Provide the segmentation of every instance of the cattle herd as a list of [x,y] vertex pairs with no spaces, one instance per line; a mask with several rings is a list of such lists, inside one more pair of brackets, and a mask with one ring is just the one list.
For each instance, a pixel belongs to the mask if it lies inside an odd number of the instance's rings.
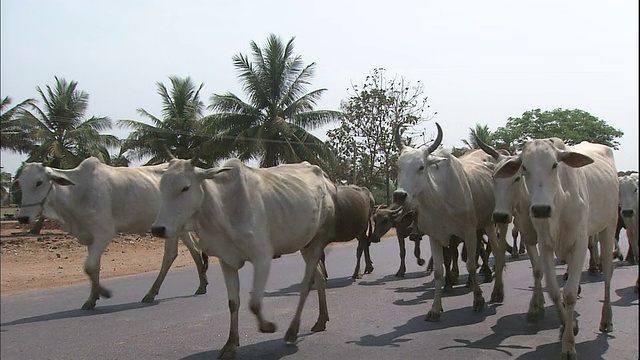
[[[324,331],[328,320],[324,250],[328,244],[358,239],[357,262],[352,278],[360,278],[360,256],[365,253],[365,274],[374,271],[368,248],[394,226],[400,246],[399,278],[405,274],[405,237],[414,242],[414,254],[419,266],[426,263],[420,252],[420,240],[427,234],[431,249],[428,271],[434,271],[435,293],[426,321],[447,321],[443,314],[442,293],[457,283],[458,244],[463,243],[463,256],[469,276],[468,286],[473,289],[472,310],[483,311],[486,302],[476,276],[480,259],[484,281],[494,281],[490,302],[503,302],[505,298],[503,276],[506,250],[516,257],[526,249],[533,271],[533,292],[526,319],[534,324],[544,315],[543,276],[560,320],[561,357],[576,359],[575,337],[579,329],[574,311],[587,250],[591,253],[590,267],[602,271],[604,278],[604,297],[599,331],[610,332],[613,328],[610,288],[619,227],[625,226],[633,259],[638,260],[638,172],[617,173],[612,149],[603,145],[586,142],[571,146],[557,138],[530,140],[517,155],[498,150],[477,140],[480,148],[457,157],[439,146],[444,134],[437,123],[438,136],[430,146],[415,148],[403,144],[397,126],[394,130],[396,146],[399,150],[397,188],[393,194],[393,204],[376,207],[370,190],[352,185],[335,185],[319,167],[305,162],[253,169],[235,158],[227,161],[220,167],[202,170],[192,161],[173,158],[166,164],[128,168],[110,167],[91,157],[74,169],[60,170],[33,163],[26,164],[16,183],[23,193],[19,220],[26,224],[44,217],[58,221],[89,250],[84,269],[91,282],[91,291],[82,309],[93,309],[100,297],[110,298],[111,292],[99,283],[100,257],[117,232],[151,234],[165,239],[165,250],[159,275],[142,301],[152,302],[178,252],[178,240],[182,240],[191,253],[200,278],[196,294],[206,294],[208,256],[218,257],[228,294],[230,319],[228,340],[219,353],[219,358],[234,358],[239,346],[238,319],[240,302],[238,270],[248,261],[254,266],[249,308],[255,314],[260,332],[274,333],[276,326],[264,316],[261,307],[272,259],[299,251],[306,263],[297,309],[283,340],[289,343],[297,341],[302,310],[313,284],[317,289],[320,313],[312,331]],[[562,292],[555,275],[555,257],[567,263],[566,281]],[[506,243],[507,226],[513,222],[514,248]],[[493,253],[495,272],[489,266],[489,253]],[[522,243],[519,249],[514,243],[518,234]]]

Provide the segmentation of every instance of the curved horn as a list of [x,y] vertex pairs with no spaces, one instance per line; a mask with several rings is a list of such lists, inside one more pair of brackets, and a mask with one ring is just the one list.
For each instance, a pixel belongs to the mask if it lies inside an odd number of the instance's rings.
[[397,146],[398,150],[402,151],[403,147],[405,146],[402,141],[399,131],[401,124],[397,124],[393,129],[393,133],[396,146]]
[[171,160],[175,159],[175,156],[174,156],[166,145],[167,144],[161,143],[162,147],[166,154],[169,160]]
[[441,143],[443,137],[443,133],[440,125],[436,122],[435,124],[436,124],[438,132],[438,134],[434,142],[429,146],[428,151],[429,154],[436,150],[437,148]]
[[476,142],[481,149],[486,153],[490,155],[497,161],[500,155],[494,148],[483,142],[477,137],[475,137]]

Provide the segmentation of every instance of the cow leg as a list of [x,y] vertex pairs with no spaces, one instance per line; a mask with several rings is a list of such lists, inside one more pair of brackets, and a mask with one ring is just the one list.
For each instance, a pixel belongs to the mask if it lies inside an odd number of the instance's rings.
[[[495,280],[493,289],[490,300],[491,302],[502,303],[504,300],[504,292],[503,273],[505,265],[505,250],[502,246],[504,238],[500,239],[497,238],[495,228],[492,224],[484,229],[489,239],[490,244],[494,250],[495,268]],[[501,224],[499,225],[500,236],[506,236],[507,224]],[[488,264],[488,258],[484,258],[485,264]]]
[[[479,238],[477,252],[479,256],[483,263],[481,267],[481,271],[483,275],[483,283],[490,283],[493,279],[493,275],[489,259],[490,250],[492,247],[490,243],[485,250],[482,242],[482,238]],[[504,247],[503,246],[495,249],[503,249],[503,253],[505,251]],[[504,259],[504,253],[503,257]]]
[[99,282],[100,264],[100,260],[102,254],[113,237],[112,235],[108,237],[94,237],[94,239],[88,247],[88,255],[85,261],[84,267],[85,273],[89,276],[91,283],[91,289],[89,297],[81,308],[87,310],[95,308],[96,302],[100,296],[107,298],[111,298],[111,292],[105,288],[102,287]]
[[[253,312],[257,319],[260,331],[264,333],[271,333],[275,332],[276,328],[275,324],[266,320],[263,316],[261,309],[262,301],[264,294],[266,284],[270,271],[270,267],[273,254],[262,254],[264,255],[259,255],[252,261],[254,268],[254,275],[249,305],[251,311]],[[321,254],[319,252],[316,261],[316,264],[319,259]]]
[[363,243],[365,260],[365,269],[363,273],[368,274],[372,273],[374,269],[370,254],[370,247],[371,243],[367,237],[364,237],[358,240]]
[[590,254],[589,263],[588,273],[591,275],[596,275],[601,271],[600,264],[600,253],[598,244],[599,242],[597,236],[589,236],[588,246],[589,254]]
[[[190,233],[189,232],[185,232],[179,236],[183,242],[189,251],[189,252],[193,259],[196,266],[199,278],[199,285],[194,295],[206,294],[207,287],[208,283],[207,275],[208,265],[208,258],[197,247]],[[205,259],[207,259],[205,263]]]
[[419,266],[423,266],[425,264],[425,260],[422,258],[421,257],[421,250],[420,245],[421,239],[416,239],[418,240],[413,240],[414,244],[414,255],[417,261],[417,263]]
[[360,272],[360,263],[364,249],[364,244],[360,241],[358,240],[357,248],[356,253],[356,264],[352,277],[353,280],[362,278],[362,274]]
[[544,304],[544,298],[542,284],[543,272],[539,255],[536,244],[531,246],[527,246],[527,251],[529,255],[529,259],[532,265],[532,269],[534,281],[534,287],[532,297],[530,301],[529,308],[527,315],[527,322],[534,323],[543,318],[545,313]]
[[405,258],[406,256],[405,239],[400,235],[397,236],[398,239],[400,255],[400,266],[396,274],[394,275],[397,277],[404,277],[405,275],[406,269]]
[[429,237],[430,244],[434,265],[435,293],[431,309],[426,316],[426,321],[439,321],[442,311],[442,288],[444,284],[443,253],[443,247],[439,241]]
[[455,279],[453,278],[451,266],[452,266],[452,251],[451,247],[444,247],[442,248],[445,278],[443,292],[448,293],[452,292],[452,287],[453,289]]
[[430,276],[433,271],[434,262],[433,260],[433,256],[431,256],[427,265],[426,270],[426,276]]
[[329,320],[327,304],[326,297],[326,277],[323,276],[324,271],[324,264],[320,261],[317,266],[318,268],[315,275],[315,282],[317,287],[319,304],[319,315],[317,320],[311,330],[313,332],[317,332],[326,330],[326,324]]
[[[563,294],[563,301],[565,321],[560,330],[560,334],[562,342],[562,357],[573,358],[577,358],[575,347],[575,337],[579,330],[578,323],[574,315],[574,311],[577,298],[581,272],[584,265],[584,260],[588,245],[584,243],[584,238],[586,234],[577,236],[580,237],[575,241],[573,251],[567,254],[568,273],[569,275],[562,292]],[[610,299],[607,295],[608,284],[605,280],[605,304],[603,307],[603,317],[607,301],[609,305],[608,307],[609,315],[611,310]],[[608,261],[612,266],[612,259],[607,255]],[[595,248],[597,245],[595,241],[592,244]],[[612,249],[606,253],[611,253]]]
[[451,284],[454,286],[458,284],[460,271],[459,270],[459,259],[458,244],[454,245],[456,246],[451,246],[447,248],[443,248],[443,254],[448,251],[450,253],[451,261],[451,266],[450,264],[451,272]]
[[218,354],[218,359],[234,359],[239,345],[239,334],[238,325],[240,301],[239,290],[239,281],[238,270],[225,263],[224,261],[220,261],[221,270],[223,274],[228,296],[228,304],[230,315],[229,338]]
[[[518,234],[519,232],[517,226],[514,225],[511,232],[513,241],[513,245],[511,254],[512,258],[517,259],[524,249],[522,242],[522,238],[520,241],[520,248],[519,250],[517,246],[518,240]],[[505,242],[506,240],[506,235],[505,237]]]
[[[611,280],[613,272],[613,259],[608,256],[603,256],[601,268],[604,276],[604,299],[599,330],[602,332],[610,332],[613,330],[611,301]],[[613,233],[613,229],[609,228],[605,228],[598,236],[601,247],[601,251],[603,254],[612,252],[614,240]]]
[[468,262],[467,260],[466,266],[470,278],[474,296],[473,305],[473,311],[480,311],[484,309],[485,304],[485,300],[482,294],[482,291],[478,283],[476,276],[477,266],[476,261],[474,261],[477,250],[477,241],[475,229],[465,234],[465,243],[467,246]]
[[[317,273],[318,266],[317,266],[322,250],[322,249],[317,246],[312,246],[301,249],[300,251],[305,261],[305,271],[301,286],[301,290],[299,300],[295,314],[286,333],[284,338],[285,342],[291,344],[295,343],[298,337],[301,315],[306,299],[310,291],[313,278]],[[324,305],[323,303],[324,295],[319,292],[321,291],[324,293],[324,283],[322,280],[318,285],[320,305],[320,312],[318,320],[316,324],[328,321],[328,313],[326,313],[326,300]]]
[[164,240],[164,252],[162,261],[162,265],[159,273],[156,279],[151,288],[142,300],[143,303],[149,303],[153,302],[156,296],[159,292],[161,285],[164,280],[169,269],[174,261],[177,257],[178,253],[178,238],[168,238]]

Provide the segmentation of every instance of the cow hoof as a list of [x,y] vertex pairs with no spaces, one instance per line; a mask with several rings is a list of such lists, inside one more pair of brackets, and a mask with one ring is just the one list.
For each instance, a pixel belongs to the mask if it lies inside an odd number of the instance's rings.
[[503,291],[495,290],[492,293],[491,297],[490,302],[495,303],[502,303],[504,300],[504,293]]
[[326,329],[326,322],[318,322],[312,327],[311,332],[318,332],[325,331]]
[[599,270],[596,268],[589,268],[588,270],[588,274],[592,276],[595,276],[599,274]]
[[220,351],[217,358],[220,359],[234,359],[239,345],[232,342],[227,342],[223,348]]
[[99,295],[104,298],[111,298],[112,294],[110,290],[109,290],[105,288],[101,287],[99,289]]
[[427,269],[425,272],[425,274],[426,276],[430,276],[433,272],[433,270]]
[[516,252],[512,254],[511,257],[513,259],[519,259],[519,254]]
[[568,273],[564,273],[563,277],[563,281],[567,281],[568,279]]
[[526,317],[526,321],[531,324],[534,324],[544,318],[545,313],[544,308],[541,309],[531,310],[527,313]]
[[267,321],[263,321],[265,322],[260,325],[260,332],[265,333],[274,333],[276,330],[276,326],[274,323]]
[[365,268],[364,274],[369,274],[373,272],[374,268],[372,265],[371,267],[367,268]]
[[362,279],[362,274],[355,274],[353,275],[352,276],[352,280]]
[[206,287],[200,287],[196,290],[195,295],[201,295],[206,294]]
[[398,271],[395,275],[397,277],[403,277],[405,276],[405,272]]
[[284,339],[286,344],[295,344],[298,338],[298,335],[296,331],[290,328],[289,328],[286,333]]
[[144,303],[152,303],[155,299],[155,295],[151,294],[147,294],[142,300],[141,302]]
[[613,326],[612,322],[602,322],[600,325],[599,330],[604,333],[608,333],[613,331]]
[[420,258],[417,260],[417,264],[420,266],[424,266],[425,262],[426,263],[424,259]]
[[94,309],[96,305],[95,302],[92,302],[88,301],[84,303],[81,309],[84,310],[90,310]]
[[453,288],[451,284],[446,284],[443,288],[443,292],[446,293],[451,293],[453,290]]
[[473,301],[473,310],[477,312],[479,312],[483,310],[485,306],[485,299],[481,297],[478,299]]
[[425,321],[434,322],[436,322],[440,320],[441,314],[442,313],[438,312],[432,310],[427,313]]

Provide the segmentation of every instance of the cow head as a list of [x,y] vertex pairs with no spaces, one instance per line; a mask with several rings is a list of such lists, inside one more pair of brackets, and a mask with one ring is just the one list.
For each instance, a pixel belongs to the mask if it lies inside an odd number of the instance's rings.
[[371,241],[375,243],[379,242],[382,236],[388,232],[394,226],[395,222],[399,220],[402,215],[402,207],[393,204],[392,206],[381,206],[376,208],[373,215],[374,227],[371,236]]
[[412,198],[421,193],[425,182],[428,176],[428,168],[434,166],[446,159],[444,158],[432,155],[441,143],[443,134],[440,125],[436,123],[438,134],[434,142],[427,148],[415,148],[407,146],[403,144],[399,133],[399,126],[394,128],[394,134],[396,145],[400,151],[400,155],[397,162],[398,168],[398,188],[393,194],[393,199],[396,204],[403,205],[407,203],[412,203]]
[[214,178],[218,173],[232,169],[227,167],[207,169],[202,169],[195,166],[195,160],[183,160],[174,158],[169,161],[169,165],[163,174],[160,181],[161,201],[161,205],[151,230],[153,235],[158,237],[169,238],[174,237],[185,229],[193,216],[201,207],[204,197],[203,181]]
[[[495,223],[509,224],[512,220],[513,211],[522,192],[524,182],[520,180],[523,177],[519,168],[514,174],[508,177],[500,178],[494,176],[494,191],[495,205],[493,213],[493,219]],[[499,152],[492,147],[486,144],[476,137],[476,142],[483,151],[491,156],[496,160],[497,164],[494,170],[498,168],[503,164],[511,160],[515,160],[517,156],[508,154],[504,152]]]
[[626,175],[619,178],[619,191],[620,213],[624,218],[632,218],[633,216],[637,216],[639,196],[638,191],[638,177],[636,173],[635,176],[631,175]]
[[54,184],[65,186],[75,185],[64,173],[58,170],[50,168],[38,163],[28,163],[23,167],[22,171],[15,184],[21,190],[21,202],[18,220],[22,224],[34,223],[43,215],[46,217],[54,218],[53,209],[48,205]]
[[578,168],[592,163],[593,159],[586,155],[574,151],[562,149],[564,145],[558,146],[556,139],[537,139],[525,143],[522,151],[519,155],[499,164],[494,173],[495,178],[509,178],[521,171],[524,177],[529,194],[530,202],[530,214],[535,218],[548,218],[554,213],[554,198],[559,188],[559,177],[558,172],[564,165],[574,168]]

